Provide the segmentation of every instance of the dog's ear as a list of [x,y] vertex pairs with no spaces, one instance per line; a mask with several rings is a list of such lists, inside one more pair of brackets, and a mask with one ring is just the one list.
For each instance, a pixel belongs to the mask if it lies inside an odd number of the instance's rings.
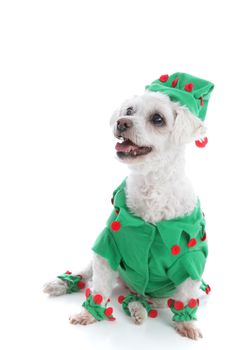
[[206,132],[206,128],[201,120],[197,117],[192,114],[187,108],[179,106],[176,110],[175,112],[176,114],[174,126],[172,132],[172,141],[177,145],[182,145],[204,137]]

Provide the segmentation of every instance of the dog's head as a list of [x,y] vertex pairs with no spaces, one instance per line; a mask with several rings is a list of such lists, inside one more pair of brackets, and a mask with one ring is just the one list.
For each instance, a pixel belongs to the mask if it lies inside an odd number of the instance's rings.
[[160,158],[163,154],[186,144],[204,136],[205,132],[205,127],[202,121],[196,117],[185,107],[183,107],[177,103],[170,100],[168,96],[158,92],[145,92],[143,95],[134,97],[125,101],[119,109],[114,112],[110,122],[113,129],[114,136],[120,141],[115,146],[118,158],[122,161],[129,164],[137,164]]

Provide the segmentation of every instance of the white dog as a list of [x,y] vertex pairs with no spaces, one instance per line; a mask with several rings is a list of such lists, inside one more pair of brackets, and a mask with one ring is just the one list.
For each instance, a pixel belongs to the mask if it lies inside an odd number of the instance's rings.
[[[194,192],[191,184],[185,174],[184,165],[185,145],[195,140],[200,139],[205,135],[205,127],[202,121],[190,112],[189,109],[177,102],[173,102],[167,95],[160,92],[146,91],[143,95],[134,97],[126,101],[113,115],[110,122],[113,130],[114,136],[121,141],[116,144],[117,155],[120,161],[128,165],[130,172],[126,180],[125,194],[127,207],[129,211],[149,224],[162,222],[187,215],[193,212],[198,199]],[[104,303],[109,297],[118,275],[118,269],[113,269],[108,260],[101,255],[95,253],[91,264],[87,270],[81,272],[85,280],[92,278],[92,293],[102,294]],[[191,300],[200,297],[200,281],[189,277],[175,288],[173,299],[179,300],[186,305]],[[194,339],[203,337],[194,320],[187,321],[175,322],[177,332],[184,336]],[[147,317],[147,313],[143,305],[138,301],[131,301],[128,306],[133,321],[137,324],[143,323]],[[51,295],[59,295],[67,293],[67,283],[58,279],[45,285],[44,291]],[[70,317],[70,323],[86,325],[97,321],[93,315],[83,307],[80,313]],[[154,306],[163,306],[165,299],[147,296]],[[124,283],[128,283],[120,276]]]

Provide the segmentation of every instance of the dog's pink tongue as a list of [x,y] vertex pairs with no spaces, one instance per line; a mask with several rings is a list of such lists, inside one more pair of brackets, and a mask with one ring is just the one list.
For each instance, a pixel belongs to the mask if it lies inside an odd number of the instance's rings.
[[128,152],[133,151],[138,149],[138,146],[132,143],[130,140],[127,140],[121,143],[117,143],[115,147],[116,151],[119,152]]

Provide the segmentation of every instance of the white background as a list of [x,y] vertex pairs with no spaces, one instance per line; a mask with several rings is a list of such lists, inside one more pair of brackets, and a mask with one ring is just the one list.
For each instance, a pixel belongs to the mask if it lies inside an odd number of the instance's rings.
[[[238,13],[236,1],[123,1],[82,1],[64,0],[18,1],[4,0],[0,6],[0,87],[1,124],[0,129],[0,164],[1,286],[0,308],[3,349],[88,349],[167,349],[210,349],[225,345],[232,341],[231,349],[238,348],[238,229],[238,134],[239,130],[238,93],[239,88],[238,61]],[[73,270],[80,269],[90,260],[92,243],[103,227],[111,209],[110,198],[113,190],[127,174],[127,168],[115,160],[113,138],[108,123],[112,111],[126,98],[143,91],[146,84],[166,73],[170,74],[178,71],[184,71],[216,83],[207,114],[209,145],[204,149],[197,149],[193,144],[188,147],[187,170],[200,196],[207,220],[210,251],[205,277],[212,285],[212,294],[208,302],[204,302],[199,313],[204,339],[196,343],[178,336],[174,331],[167,311],[162,311],[159,320],[149,320],[141,327],[134,326],[113,300],[117,322],[103,322],[87,327],[73,326],[68,323],[69,315],[79,311],[84,295],[69,295],[55,299],[49,298],[41,292],[43,283],[68,269]]]

